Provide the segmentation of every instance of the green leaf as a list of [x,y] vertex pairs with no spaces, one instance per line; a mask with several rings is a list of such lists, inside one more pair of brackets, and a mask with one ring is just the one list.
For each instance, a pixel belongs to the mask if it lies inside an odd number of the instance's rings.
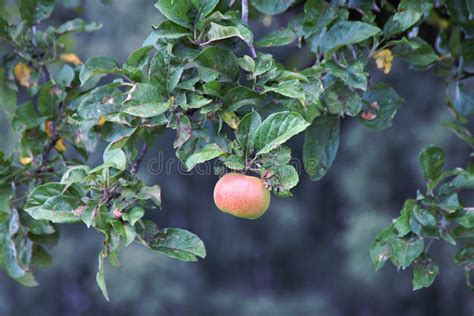
[[201,108],[213,102],[211,100],[196,94],[188,94],[188,105],[187,103],[188,108],[197,109]]
[[424,67],[430,65],[438,60],[438,57],[432,46],[422,39],[418,37],[408,39],[404,38],[402,40],[390,42],[390,43],[394,43],[398,44],[392,49],[394,56],[403,58],[406,61],[413,66],[418,67]]
[[160,186],[156,185],[149,187],[145,186],[141,188],[137,195],[137,199],[142,200],[151,200],[156,206],[160,207],[161,205],[161,190]]
[[238,126],[236,133],[236,139],[245,150],[248,153],[252,152],[253,148],[253,136],[255,132],[261,123],[261,118],[257,111],[253,111],[246,114],[241,120]]
[[63,65],[63,67],[57,72],[52,74],[52,78],[55,83],[61,87],[70,87],[72,82],[75,78],[75,74],[74,70],[71,66],[67,65]]
[[21,277],[25,275],[26,271],[20,264],[20,260],[15,243],[13,237],[18,231],[20,223],[19,220],[18,213],[13,210],[10,217],[8,221],[4,221],[0,226],[0,230],[2,234],[1,244],[2,248],[0,252],[2,255],[2,259],[3,265],[2,265],[9,276],[16,279]]
[[11,40],[9,30],[9,24],[0,14],[0,38],[7,40]]
[[176,24],[171,21],[167,20],[161,22],[158,26],[154,26],[154,30],[153,33],[156,37],[157,40],[169,40],[178,39],[187,36],[192,36],[192,34],[189,29],[186,28]]
[[53,259],[49,253],[42,247],[36,244],[33,246],[32,257],[32,265],[43,268],[48,267],[50,267],[53,263]]
[[113,73],[118,67],[118,63],[114,59],[109,57],[97,56],[98,57],[93,57],[88,60],[83,66],[80,72],[79,76],[82,86],[90,79],[94,77],[98,77],[99,78],[106,74]]
[[364,93],[363,100],[369,104],[371,110],[377,116],[373,119],[369,120],[361,118],[362,123],[366,126],[375,129],[383,129],[391,126],[391,123],[401,105],[402,99],[391,87],[385,84],[377,84]]
[[192,134],[192,129],[190,121],[188,117],[186,116],[181,116],[177,124],[177,131],[176,138],[173,144],[174,148],[180,148],[188,141]]
[[253,90],[248,88],[244,86],[237,86],[229,90],[228,90],[224,96],[224,103],[226,111],[234,112],[245,106],[252,106],[257,107],[261,101],[262,96]]
[[288,28],[284,28],[273,32],[265,36],[258,41],[256,42],[257,46],[262,47],[268,47],[283,46],[288,45],[292,43],[296,40],[296,35],[293,30],[292,30]]
[[398,238],[399,237],[403,237],[407,235],[407,234],[411,232],[411,226],[410,221],[413,210],[416,206],[416,200],[406,200],[404,204],[404,206],[399,217],[395,220],[394,224],[394,228],[396,229]]
[[154,6],[168,19],[179,25],[187,28],[191,28],[190,19],[189,21],[188,12],[190,9],[190,1],[186,0],[159,0]]
[[36,187],[28,195],[24,210],[31,215],[34,219],[41,220],[48,220],[54,223],[71,223],[80,221],[80,217],[74,214],[74,210],[78,207],[80,200],[77,196],[71,195],[68,193],[63,193],[65,186],[59,183],[51,182]]
[[205,146],[200,150],[191,155],[186,161],[185,165],[188,170],[192,169],[198,164],[206,161],[211,160],[225,154],[225,151],[220,147],[216,144],[212,143],[214,144],[209,144]]
[[350,116],[355,116],[359,114],[362,108],[362,103],[360,97],[358,93],[353,91],[342,84],[341,85],[339,81],[335,81],[331,86],[327,87],[324,93],[324,104],[328,109],[330,114],[335,114],[337,115],[346,114]]
[[36,280],[32,272],[26,272],[24,275],[18,278],[15,278],[15,280],[24,286],[29,287],[34,287],[39,285]]
[[154,85],[146,83],[138,83],[130,90],[129,95],[125,103],[126,107],[121,110],[121,112],[134,116],[145,118],[149,118],[157,116],[162,114],[171,108],[173,100],[171,97],[167,102],[160,102],[162,99],[161,89]]
[[384,27],[384,34],[386,38],[390,37],[394,35],[405,31],[415,24],[423,15],[423,11],[411,7],[406,10],[398,12],[391,16],[387,22]]
[[123,150],[119,148],[115,149],[110,149],[110,144],[106,149],[103,154],[103,157],[104,165],[109,165],[113,167],[122,171],[126,170],[127,162],[127,158]]
[[153,49],[153,45],[148,45],[140,48],[132,52],[128,58],[127,63],[129,66],[136,67],[140,69],[141,69],[145,66],[148,59],[149,52]]
[[150,248],[161,252],[172,258],[184,261],[197,261],[197,257],[205,258],[206,252],[203,242],[194,234],[185,230],[174,228],[167,228],[159,232],[154,239],[150,241]]
[[0,185],[0,222],[3,222],[4,217],[3,214],[9,214],[10,212],[10,201],[12,194],[11,190],[9,185]]
[[375,270],[377,271],[384,266],[385,262],[392,256],[392,248],[390,242],[394,239],[396,235],[392,228],[389,228],[379,233],[374,241],[371,246],[370,251],[371,260]]
[[288,197],[292,195],[290,190],[298,184],[299,180],[298,173],[294,167],[290,165],[284,165],[274,169],[276,172],[269,178],[267,180],[272,188],[272,190],[277,196],[282,197]]
[[275,85],[271,86],[264,86],[263,93],[273,92],[282,95],[286,97],[293,98],[297,99],[303,106],[305,103],[305,98],[304,87],[299,80],[290,80],[286,81],[282,81]]
[[219,2],[219,0],[192,0],[192,3],[194,6],[198,11],[195,20],[196,21],[198,22],[203,20],[215,9]]
[[136,222],[142,218],[145,213],[145,210],[141,207],[133,207],[127,214],[128,217],[128,221],[131,225],[135,225]]
[[457,222],[462,226],[466,228],[474,228],[474,212],[472,211],[467,211],[464,215],[457,219]]
[[16,92],[14,89],[14,85],[10,85],[8,79],[7,81],[6,72],[4,68],[0,68],[0,109],[4,110],[6,114],[8,119],[11,120],[16,110],[17,100],[16,96]]
[[50,16],[54,9],[55,4],[55,0],[21,0],[19,8],[22,19],[26,21],[30,25],[35,24],[45,19],[46,19]]
[[465,84],[459,82],[456,86],[455,99],[455,103],[454,101],[455,108],[460,114],[465,115],[470,115],[474,114],[474,92],[473,90],[468,88]]
[[407,267],[420,256],[424,249],[424,243],[423,239],[414,236],[410,238],[394,238],[391,242],[393,257],[395,264],[403,269]]
[[320,40],[323,29],[337,17],[337,13],[333,5],[327,3],[323,0],[307,0],[304,6],[303,31],[304,36],[308,39],[311,37],[313,37],[310,44],[313,52],[315,52]]
[[46,119],[46,117],[39,117],[33,104],[31,101],[29,101],[17,107],[14,115],[12,121],[12,126],[14,130],[19,131],[23,128],[27,129],[36,127],[42,124]]
[[225,159],[224,164],[227,168],[234,170],[244,170],[245,168],[245,162],[243,158],[239,156],[236,155],[232,155]]
[[259,76],[264,74],[271,70],[274,66],[274,63],[273,56],[269,54],[264,54],[266,55],[261,55],[258,57],[254,75]]
[[[78,206],[78,202],[79,202],[77,197],[60,195],[58,196],[52,196],[41,205],[25,207],[25,211],[31,215],[34,219],[41,220],[48,220],[54,223],[72,223],[80,221],[79,216],[75,215],[74,211]],[[32,195],[33,200],[36,195]]]
[[334,116],[322,116],[315,119],[310,126],[305,132],[305,136],[303,152],[303,158],[305,170],[313,181],[321,179],[327,172],[331,166],[334,160],[338,150],[340,139],[340,121],[338,117]]
[[468,131],[463,124],[456,120],[454,121],[445,121],[443,124],[444,127],[446,127],[456,134],[456,136],[463,140],[466,143],[472,146],[474,146],[474,137]]
[[103,252],[100,252],[98,256],[98,263],[99,261],[98,271],[96,277],[96,281],[103,295],[108,302],[109,298],[107,289],[105,281],[104,259],[104,255]]
[[454,262],[458,265],[464,265],[468,266],[474,264],[474,247],[470,246],[472,247],[467,247],[458,251],[455,256],[454,258]]
[[239,68],[238,64],[237,59],[234,54],[230,50],[222,48],[215,46],[210,46],[201,51],[197,57],[195,58],[195,62],[199,65],[198,70],[200,71],[200,75],[203,76],[203,71],[208,71],[217,75],[221,75],[221,81],[232,81],[236,79],[239,73]]
[[440,148],[435,146],[431,146],[424,149],[420,154],[419,159],[420,163],[425,179],[433,181],[439,178],[442,172],[445,162],[445,156],[444,151]]
[[366,71],[366,66],[364,60],[356,60],[353,64],[347,65],[341,65],[332,60],[329,60],[324,63],[325,68],[327,69],[330,74],[340,79],[349,87],[355,89],[359,89],[364,91],[367,89],[368,79],[368,74]]
[[434,213],[428,209],[419,206],[415,206],[413,210],[413,214],[417,220],[422,226],[427,227],[436,228],[437,226],[437,221]]
[[124,245],[127,246],[128,246],[135,241],[136,235],[136,231],[134,227],[128,224],[124,224],[123,226],[124,228],[125,240]]
[[54,29],[54,32],[58,35],[63,35],[68,33],[77,32],[91,32],[99,29],[103,26],[101,24],[93,23],[87,23],[83,20],[79,18],[78,18],[71,20],[67,21],[58,27]]
[[254,0],[250,2],[256,9],[262,13],[269,15],[276,15],[282,13],[288,9],[295,1],[293,0]]
[[255,60],[249,56],[247,55],[246,55],[243,57],[238,59],[238,63],[241,68],[248,72],[253,73],[255,70]]
[[90,169],[88,166],[84,165],[79,165],[77,166],[73,166],[66,170],[61,179],[60,183],[66,185],[70,185],[74,183],[81,182],[87,178],[89,173]]
[[423,288],[430,287],[439,273],[439,268],[437,265],[429,255],[423,255],[415,262],[413,270],[413,291]]
[[145,103],[128,107],[127,107],[121,110],[122,113],[125,113],[134,116],[144,118],[148,118],[155,117],[164,113],[169,109],[170,105],[169,103],[157,103],[153,104],[149,103]]
[[243,40],[245,40],[245,39],[238,28],[234,26],[224,26],[213,22],[212,21],[210,25],[211,25],[207,35],[208,39],[208,43],[209,43],[234,37],[237,37]]
[[299,113],[284,111],[282,112],[275,113],[266,118],[262,123],[255,131],[253,138],[254,147],[258,151],[255,155],[259,155],[267,153],[289,140],[290,138],[303,131],[310,125]]
[[346,45],[356,44],[374,36],[378,35],[382,31],[377,27],[366,23],[355,21],[341,21],[331,27],[327,33],[322,38],[320,46],[323,52],[327,55],[331,54],[339,48]]
[[176,87],[182,75],[184,68],[180,65],[175,65],[171,64],[170,57],[165,50],[158,50],[154,56],[150,63],[149,72],[150,81],[155,85],[159,87],[161,91],[160,93],[165,91],[170,94]]

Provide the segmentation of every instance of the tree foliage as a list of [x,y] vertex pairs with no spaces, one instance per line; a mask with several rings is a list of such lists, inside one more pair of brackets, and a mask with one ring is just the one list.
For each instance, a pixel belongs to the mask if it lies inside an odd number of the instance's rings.
[[[133,50],[124,65],[107,56],[92,57],[83,63],[74,53],[64,50],[63,37],[71,33],[96,31],[101,25],[76,19],[54,27],[45,21],[54,13],[55,0],[20,0],[17,9],[20,16],[0,14],[0,39],[6,50],[0,60],[0,104],[14,128],[21,136],[12,155],[0,154],[0,265],[9,276],[27,286],[35,286],[34,269],[52,264],[49,249],[57,243],[59,236],[58,224],[81,222],[104,235],[104,248],[99,254],[98,285],[108,299],[104,276],[104,258],[117,267],[120,249],[135,242],[179,260],[194,261],[207,255],[203,242],[191,232],[177,228],[160,228],[153,222],[144,218],[145,214],[161,207],[161,190],[158,185],[147,186],[136,175],[148,149],[166,129],[174,129],[176,156],[188,170],[209,160],[218,159],[225,168],[239,172],[255,172],[262,177],[274,195],[287,198],[298,183],[298,173],[290,163],[291,151],[286,143],[300,133],[304,135],[303,161],[305,169],[312,180],[319,180],[326,174],[336,157],[340,139],[340,129],[345,120],[356,118],[368,128],[381,129],[389,127],[403,100],[387,83],[373,81],[367,72],[371,62],[385,74],[390,73],[394,59],[402,59],[418,70],[430,70],[446,79],[448,108],[455,115],[446,125],[472,148],[474,140],[468,128],[468,118],[474,111],[474,94],[465,81],[473,74],[468,70],[473,66],[474,6],[465,0],[403,0],[395,6],[395,1],[283,1],[251,0],[250,13],[274,15],[290,10],[295,11],[287,26],[256,41],[249,26],[247,1],[160,0],[154,5],[165,18],[153,30],[142,47]],[[413,267],[413,289],[430,286],[440,272],[429,252],[432,241],[442,239],[458,248],[454,263],[464,266],[470,286],[470,273],[474,266],[474,210],[463,204],[458,192],[474,188],[473,166],[444,170],[445,155],[442,149],[431,146],[420,153],[420,166],[427,183],[425,192],[418,191],[415,199],[407,200],[399,217],[375,239],[370,252],[374,267],[379,270],[388,259],[399,268]],[[271,55],[254,48],[286,45],[307,46],[313,55],[312,65],[303,69],[288,69]],[[99,148],[104,148],[102,164],[92,166],[89,157]]]

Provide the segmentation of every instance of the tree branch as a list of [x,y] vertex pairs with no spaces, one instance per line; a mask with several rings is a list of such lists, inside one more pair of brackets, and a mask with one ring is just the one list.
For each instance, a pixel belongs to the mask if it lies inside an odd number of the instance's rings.
[[248,24],[248,0],[242,0],[242,21],[244,24]]
[[43,167],[47,165],[49,161],[49,155],[51,151],[54,147],[56,143],[59,139],[60,138],[59,134],[55,133],[54,134],[49,140],[43,151],[42,156],[42,161],[40,167],[38,168],[38,172],[41,172]]
[[464,74],[458,78],[460,79],[458,80],[462,80],[467,78],[474,77],[474,72],[472,72],[464,71]]
[[148,146],[146,142],[142,145],[142,146],[138,155],[134,162],[133,162],[131,167],[131,171],[130,171],[132,175],[136,175],[145,156],[148,149]]
[[[248,26],[248,0],[242,0],[241,5],[242,3],[242,9],[241,7],[242,13],[242,19],[241,17],[243,24],[244,24]],[[254,47],[253,48],[253,44],[248,44],[248,45],[252,59],[257,57],[257,54]]]

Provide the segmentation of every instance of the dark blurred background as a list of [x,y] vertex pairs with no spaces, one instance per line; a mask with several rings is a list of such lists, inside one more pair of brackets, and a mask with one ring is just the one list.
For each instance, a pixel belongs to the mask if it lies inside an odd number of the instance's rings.
[[[340,150],[334,165],[325,178],[318,182],[310,182],[304,172],[292,198],[283,199],[273,198],[269,211],[258,221],[242,220],[219,212],[213,204],[212,192],[217,176],[181,175],[175,167],[170,174],[151,175],[144,163],[140,175],[149,184],[161,184],[163,197],[163,211],[157,211],[149,215],[163,227],[180,227],[193,231],[203,239],[207,247],[207,258],[197,263],[184,263],[175,261],[137,245],[131,245],[121,254],[122,268],[105,267],[111,302],[106,302],[95,283],[97,256],[102,244],[101,236],[83,225],[63,225],[59,245],[53,252],[55,259],[54,267],[37,273],[40,287],[24,288],[1,273],[0,278],[0,315],[283,315],[431,315],[474,315],[474,296],[465,285],[463,269],[454,265],[452,259],[455,251],[444,242],[435,242],[432,248],[440,267],[440,275],[431,288],[412,292],[410,271],[397,271],[389,264],[377,273],[373,270],[369,255],[370,245],[378,231],[389,225],[392,219],[397,216],[405,199],[415,197],[417,189],[425,186],[418,167],[418,154],[425,145],[434,144],[447,150],[449,167],[462,166],[469,154],[468,148],[440,124],[449,117],[444,104],[444,83],[431,73],[421,73],[408,69],[406,64],[396,60],[391,75],[383,75],[372,65],[371,71],[374,82],[383,81],[390,82],[405,101],[391,128],[383,131],[368,130],[355,119],[344,119]],[[161,18],[150,0],[114,0],[109,6],[93,0],[81,1],[69,0],[71,7],[80,4],[83,9],[58,8],[53,22],[57,23],[77,16],[105,24],[101,31],[68,39],[68,48],[85,60],[94,55],[108,55],[123,63],[131,51],[140,46],[151,30],[150,25],[158,23]],[[308,66],[311,62],[309,52],[290,46],[271,51],[279,61],[290,67]],[[285,25],[288,15],[269,18],[258,17],[251,22],[257,37]],[[171,146],[175,135],[170,132],[165,134],[148,155],[148,159],[156,157],[162,152],[165,159],[175,157]],[[16,137],[8,128],[5,119],[1,117],[0,149],[10,151]],[[291,142],[294,157],[301,157],[302,138],[298,137]]]

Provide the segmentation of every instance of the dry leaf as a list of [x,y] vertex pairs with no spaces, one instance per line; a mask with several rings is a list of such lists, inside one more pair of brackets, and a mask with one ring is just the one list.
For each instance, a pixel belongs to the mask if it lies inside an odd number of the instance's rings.
[[77,66],[78,65],[82,64],[82,62],[76,54],[70,53],[68,54],[64,54],[59,57],[60,60],[67,63],[70,63]]
[[26,64],[19,62],[14,68],[14,74],[21,86],[27,87],[27,88],[31,86],[31,82],[29,80],[31,70]]

